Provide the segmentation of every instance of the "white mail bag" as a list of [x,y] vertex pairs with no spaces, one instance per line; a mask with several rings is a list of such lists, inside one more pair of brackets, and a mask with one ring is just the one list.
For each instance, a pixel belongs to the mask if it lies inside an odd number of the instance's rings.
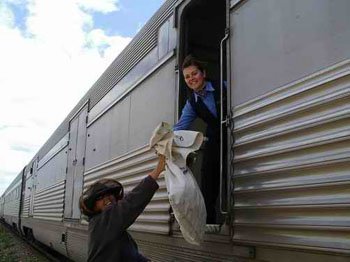
[[187,156],[191,153],[199,149],[203,141],[203,137],[202,133],[193,131],[172,131],[169,124],[163,122],[155,129],[150,140],[150,147],[155,149],[158,153],[166,156],[166,169],[164,175],[170,203],[172,207],[175,217],[185,240],[192,244],[199,245],[203,240],[206,223],[206,211],[204,199],[197,183],[191,171],[186,165]]

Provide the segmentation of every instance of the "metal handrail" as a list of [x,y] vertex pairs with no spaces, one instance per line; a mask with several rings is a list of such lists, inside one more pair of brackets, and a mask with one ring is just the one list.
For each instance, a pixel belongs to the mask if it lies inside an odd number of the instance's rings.
[[229,30],[227,29],[226,28],[224,37],[221,41],[220,46],[220,88],[221,92],[220,93],[220,188],[219,192],[220,196],[220,201],[219,206],[221,214],[225,215],[229,212],[223,210],[222,203],[222,195],[223,175],[223,129],[222,125],[227,123],[227,119],[223,120],[223,92],[224,84],[223,86],[224,80],[224,73],[223,69],[224,65],[223,66],[224,61],[224,57],[223,52],[224,44],[227,40],[229,37]]

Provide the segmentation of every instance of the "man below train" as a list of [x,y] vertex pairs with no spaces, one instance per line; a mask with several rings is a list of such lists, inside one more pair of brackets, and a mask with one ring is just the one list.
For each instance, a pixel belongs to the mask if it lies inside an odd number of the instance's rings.
[[88,262],[104,262],[108,261],[139,262],[150,261],[139,253],[136,243],[126,230],[131,226],[147,205],[151,200],[155,192],[159,187],[156,181],[165,167],[165,156],[159,156],[158,166],[132,190],[124,196],[122,186],[118,181],[111,179],[102,179],[92,184],[80,198],[80,208],[83,214],[89,217],[88,258]]
[[215,206],[219,191],[220,175],[220,84],[206,79],[206,71],[203,63],[189,54],[184,60],[182,66],[182,72],[186,83],[191,92],[182,111],[179,121],[174,125],[173,130],[186,130],[190,129],[192,124],[196,118],[201,118],[207,125],[206,136],[209,138],[205,145],[205,150],[203,158],[203,164],[201,170],[201,190],[204,197],[207,213],[207,224],[213,224],[217,223],[217,216]]

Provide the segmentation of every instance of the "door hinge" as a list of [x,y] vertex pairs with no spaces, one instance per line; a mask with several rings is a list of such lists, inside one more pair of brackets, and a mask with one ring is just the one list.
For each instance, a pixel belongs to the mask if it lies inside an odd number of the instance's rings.
[[227,115],[225,119],[221,122],[223,126],[225,124],[226,127],[229,127],[231,123],[231,119],[230,115]]
[[84,156],[82,162],[83,166],[85,166],[85,158]]
[[66,167],[66,171],[65,171],[67,175],[68,171],[68,167]]
[[87,125],[88,122],[88,115],[87,115],[85,120]]
[[225,118],[221,123],[223,125],[224,123],[226,127],[231,127],[231,125],[233,122],[233,113],[231,109],[227,114]]

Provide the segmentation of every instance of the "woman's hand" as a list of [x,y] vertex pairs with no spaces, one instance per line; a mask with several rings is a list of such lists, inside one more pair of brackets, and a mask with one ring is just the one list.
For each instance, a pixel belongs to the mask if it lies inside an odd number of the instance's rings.
[[166,160],[164,155],[159,155],[158,158],[158,162],[157,166],[150,174],[151,177],[156,180],[157,178],[158,180],[159,175],[165,170],[165,166]]

